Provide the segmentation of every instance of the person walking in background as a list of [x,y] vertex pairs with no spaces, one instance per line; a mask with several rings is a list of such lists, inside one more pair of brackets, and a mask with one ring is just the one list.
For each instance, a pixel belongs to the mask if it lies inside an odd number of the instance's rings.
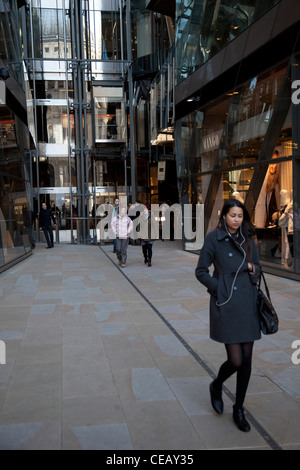
[[40,230],[43,230],[47,243],[47,248],[53,248],[54,246],[53,232],[52,223],[53,221],[53,226],[56,226],[56,220],[51,210],[47,208],[47,207],[46,203],[42,203],[42,208],[39,214],[39,222]]
[[120,209],[118,214],[113,218],[111,226],[113,231],[116,236],[116,249],[117,257],[119,261],[119,265],[122,267],[126,267],[127,255],[127,250],[129,242],[129,236],[133,229],[133,224],[132,220],[128,216],[126,207],[122,206]]
[[[223,413],[222,385],[232,374],[237,373],[236,394],[236,400],[233,409],[233,420],[240,430],[246,432],[250,431],[250,425],[245,417],[243,406],[251,374],[251,366],[254,341],[260,339],[261,335],[256,303],[257,297],[256,284],[259,278],[261,271],[258,254],[253,236],[254,230],[247,209],[239,200],[230,199],[224,204],[221,214],[218,227],[206,236],[199,258],[195,274],[198,280],[206,287],[211,296],[210,303],[210,338],[225,345],[227,355],[227,359],[220,368],[217,377],[210,385],[210,394],[212,406],[219,415]],[[212,264],[214,268],[213,274],[209,274],[209,268]]]
[[[115,200],[112,212],[112,215],[111,222],[114,218],[119,212],[119,199],[115,199]],[[116,253],[117,251],[116,244],[116,240],[114,237],[113,242],[113,253]]]
[[151,216],[149,211],[147,207],[145,207],[139,219],[140,225],[140,235],[142,250],[144,258],[144,263],[151,267],[152,265],[152,261],[153,248],[154,240],[159,238],[159,226],[154,222],[152,225],[151,220]]

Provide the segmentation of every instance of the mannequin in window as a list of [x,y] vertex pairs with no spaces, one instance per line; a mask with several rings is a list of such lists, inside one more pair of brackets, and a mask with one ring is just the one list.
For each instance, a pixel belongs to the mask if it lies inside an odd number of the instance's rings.
[[[272,215],[280,210],[280,182],[279,184],[280,176],[279,165],[275,163],[274,164],[270,163],[267,172],[259,197],[256,205],[254,225],[258,228],[266,228],[271,227],[276,225],[272,219]],[[279,152],[275,149],[271,158],[279,158]]]
[[[255,227],[256,225],[258,243],[260,243],[264,238],[271,241],[274,240],[275,245],[271,248],[270,252],[273,257],[281,257],[281,231],[278,226],[278,222],[280,207],[280,166],[275,163],[270,163],[256,204],[254,222]],[[274,150],[272,157],[272,159],[278,158],[279,154],[278,150]]]
[[236,191],[232,193],[232,198],[237,200],[243,204],[244,204],[244,200],[243,199],[238,191]]
[[[266,227],[274,225],[274,221],[272,217],[274,213],[278,212],[280,208],[280,196],[279,173],[279,168],[277,164],[273,164],[269,164],[267,181],[266,184],[266,196],[265,200],[266,214],[266,220],[265,225]],[[273,154],[272,158],[278,158],[279,153],[276,149]]]
[[284,233],[285,246],[283,263],[288,267],[288,260],[290,256],[293,258],[293,200],[285,206],[281,216],[278,223]]

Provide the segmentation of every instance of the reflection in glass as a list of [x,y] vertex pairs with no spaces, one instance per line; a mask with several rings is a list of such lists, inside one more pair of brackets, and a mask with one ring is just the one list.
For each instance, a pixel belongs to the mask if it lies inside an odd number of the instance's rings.
[[[71,46],[72,48],[70,29],[70,17],[65,14],[63,10],[42,8],[33,8],[32,11],[33,38],[34,56],[36,58],[58,58],[68,58],[72,56]],[[31,41],[28,41],[28,56],[32,57],[31,48]],[[27,33],[29,39],[31,36],[30,31],[30,20],[27,24],[28,29]]]
[[96,124],[95,128],[96,134],[96,140],[120,140],[125,141],[126,137],[125,112],[123,93],[122,88],[98,87],[94,87],[95,113],[95,120]]
[[70,134],[71,143],[75,140],[74,132],[74,117],[71,113],[68,120],[67,106],[45,106],[36,106],[38,119],[37,123],[38,139],[40,143],[63,144],[68,144],[69,134]]
[[177,83],[186,78],[198,68],[235,38],[269,9],[273,7],[280,0],[264,0],[257,2],[250,0],[244,0],[240,2],[225,0],[200,0],[196,1],[182,0],[176,0],[176,16],[177,20],[176,27],[176,63],[177,67],[176,82]]
[[[255,209],[254,223],[256,227],[260,254],[263,259],[270,259],[274,262],[279,262],[287,268],[293,268],[293,202],[292,179],[292,162],[290,161],[280,163],[270,162],[267,169],[266,174],[257,202]],[[285,145],[282,145],[273,151],[272,160],[282,156],[280,152],[284,153]]]
[[[207,233],[215,228],[225,200],[235,198],[251,206],[252,220],[257,229],[257,239],[261,260],[276,264],[280,264],[288,269],[293,269],[293,212],[292,139],[292,109],[286,110],[286,114],[282,127],[278,132],[276,146],[271,155],[264,155],[264,159],[270,162],[264,173],[262,163],[259,159],[264,141],[273,122],[272,115],[277,107],[287,64],[281,66],[251,79],[247,83],[213,103],[186,116],[176,123],[176,150],[178,181],[181,202],[196,204],[204,202]],[[254,173],[257,179],[258,168],[265,177],[258,189],[252,180]],[[285,217],[289,220],[290,226],[281,226]]]
[[26,189],[26,182],[28,186],[29,180],[23,158],[24,148],[18,147],[18,140],[25,144],[26,141],[19,139],[21,131],[26,137],[23,125],[5,106],[1,106],[0,109],[0,218],[0,268],[4,265],[23,255],[31,249],[32,243],[28,233],[28,229],[26,221],[26,213],[29,209],[28,204],[28,197]]
[[91,59],[110,60],[122,60],[121,51],[121,41],[120,16],[118,11],[103,12],[90,10],[90,14],[91,35],[90,39],[91,43],[90,51],[91,50]]
[[72,99],[74,94],[73,85],[72,81],[60,80],[57,79],[56,74],[53,74],[53,79],[49,80],[36,80],[35,83],[36,99],[48,99],[46,100],[54,99],[60,99],[65,100],[68,98]]
[[285,69],[281,67],[279,70],[256,77],[246,84],[228,95],[230,102],[226,118],[222,144],[222,151],[219,155],[218,166],[226,166],[245,164],[255,162],[259,154],[263,141],[263,137],[266,133],[268,128],[284,77]]

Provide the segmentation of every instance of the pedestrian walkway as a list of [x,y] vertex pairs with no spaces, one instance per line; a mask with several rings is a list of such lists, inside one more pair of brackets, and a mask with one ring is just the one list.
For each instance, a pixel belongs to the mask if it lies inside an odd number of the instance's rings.
[[225,356],[224,347],[208,338],[208,314],[209,294],[194,276],[197,255],[183,251],[178,243],[157,241],[154,245],[153,266],[144,265],[140,246],[128,246],[128,267],[119,268],[111,246],[56,245],[54,249],[46,250],[43,244],[38,245],[32,256],[0,275],[0,339],[6,345],[6,365],[0,365],[0,449],[67,450],[162,450],[277,449],[300,449],[300,366],[292,363],[292,342],[300,339],[299,282],[267,275],[273,301],[279,314],[280,330],[276,335],[263,338],[255,344],[252,376],[245,404],[248,419],[252,426],[251,433],[241,433],[232,422],[232,409],[235,379],[231,377],[226,384],[224,400],[225,407],[223,416],[216,415],[210,406],[209,385]]

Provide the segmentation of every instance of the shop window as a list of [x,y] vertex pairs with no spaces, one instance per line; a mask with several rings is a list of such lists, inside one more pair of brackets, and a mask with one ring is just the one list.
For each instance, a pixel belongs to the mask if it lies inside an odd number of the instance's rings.
[[[286,268],[293,268],[293,214],[292,161],[277,163],[274,159],[274,163],[270,162],[266,170],[266,175],[256,204],[254,216],[254,222],[257,234],[259,251],[262,259],[271,262],[282,265]],[[281,149],[279,146],[273,153],[273,159],[279,158]]]
[[258,156],[268,129],[284,78],[285,68],[281,67],[279,70],[264,74],[254,78],[245,85],[227,95],[230,99],[230,103],[227,116],[225,122],[224,132],[222,142],[222,151],[219,155],[219,166],[231,166],[251,163],[256,161]]

